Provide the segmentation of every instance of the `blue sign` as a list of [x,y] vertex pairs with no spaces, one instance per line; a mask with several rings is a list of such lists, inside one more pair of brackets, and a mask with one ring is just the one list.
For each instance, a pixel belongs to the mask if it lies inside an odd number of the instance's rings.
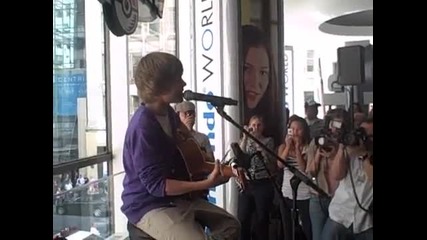
[[210,193],[211,192],[216,192],[216,188],[211,188],[208,190],[210,190],[208,197],[208,201],[211,203],[216,204],[217,202],[215,196],[212,196]]
[[84,73],[62,73],[60,74],[54,74],[53,91],[54,96],[53,103],[53,112],[54,116],[73,116],[77,115],[77,98],[85,98],[87,95],[87,90],[86,77]]

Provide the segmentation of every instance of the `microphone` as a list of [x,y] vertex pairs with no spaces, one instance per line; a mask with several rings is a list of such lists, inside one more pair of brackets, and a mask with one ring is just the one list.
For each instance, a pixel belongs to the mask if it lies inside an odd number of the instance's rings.
[[203,101],[211,103],[214,106],[235,105],[239,104],[238,103],[238,101],[234,100],[234,99],[216,96],[198,93],[193,92],[189,90],[186,90],[183,94],[184,99],[188,101],[194,100],[195,101]]

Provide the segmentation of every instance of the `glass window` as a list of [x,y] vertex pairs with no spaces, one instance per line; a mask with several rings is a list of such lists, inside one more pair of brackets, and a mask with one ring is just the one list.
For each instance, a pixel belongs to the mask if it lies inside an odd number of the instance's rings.
[[58,175],[53,175],[53,234],[63,233],[61,235],[69,235],[76,231],[97,232],[102,237],[107,237],[112,234],[111,225],[112,207],[109,194],[112,183],[112,177],[107,177],[107,162],[102,163],[90,166]]
[[[111,157],[106,153],[111,151],[107,148],[106,125],[106,104],[105,61],[104,23],[102,17],[102,7],[100,3],[82,0],[53,0],[54,17],[53,22],[53,166],[54,173],[53,178],[53,234],[73,238],[72,234],[91,233],[105,239],[113,234],[111,193],[112,179],[107,164]],[[85,14],[85,8],[91,13],[91,21],[86,27]],[[72,161],[72,164],[62,164]],[[89,41],[91,46],[86,46]],[[83,158],[94,157],[89,159]]]
[[[103,28],[99,27],[96,39],[101,46],[97,48],[95,47],[87,48],[86,44],[85,7],[85,0],[53,0],[53,6],[54,15],[53,30],[53,128],[53,165],[105,153],[106,149],[106,143],[105,86],[103,53],[104,45],[104,37]],[[95,42],[92,38],[91,45]]]
[[130,114],[132,115],[134,111],[139,105],[139,101],[137,101],[136,87],[133,80],[133,74],[140,58],[151,52],[157,51],[167,52],[176,55],[176,50],[175,5],[175,0],[165,0],[164,3],[163,14],[163,18],[158,18],[150,23],[139,22],[138,25],[137,31],[128,37],[128,52],[130,61],[128,67],[129,67],[130,91],[130,102],[135,105],[130,107]]

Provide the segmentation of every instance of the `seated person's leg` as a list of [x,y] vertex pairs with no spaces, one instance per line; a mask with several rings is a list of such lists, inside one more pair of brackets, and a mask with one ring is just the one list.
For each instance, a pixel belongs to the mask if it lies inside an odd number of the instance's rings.
[[216,239],[233,240],[238,240],[240,233],[240,224],[238,220],[232,215],[225,210],[215,205],[210,203],[205,200],[201,199],[193,202],[193,206],[192,207],[194,211],[196,219],[203,225],[208,227],[211,233],[212,237]]
[[129,240],[154,240],[154,238],[153,238],[146,233],[145,232],[134,225],[132,223],[128,222],[127,227],[127,229],[129,233]]
[[203,229],[199,223],[195,221],[194,212],[190,207],[191,205],[185,201],[178,201],[176,207],[172,207],[155,209],[149,212],[138,222],[136,226],[151,236],[152,238],[160,240],[186,240],[191,239],[198,240],[202,240],[206,239]]

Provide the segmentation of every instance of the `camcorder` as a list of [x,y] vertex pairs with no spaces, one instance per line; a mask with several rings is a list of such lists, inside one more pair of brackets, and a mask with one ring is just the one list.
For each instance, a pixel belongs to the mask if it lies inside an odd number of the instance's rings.
[[320,135],[314,138],[316,146],[328,152],[332,151],[333,147],[337,145],[338,144],[337,139],[334,138],[329,130],[322,129]]
[[361,128],[358,128],[348,132],[343,131],[340,135],[339,139],[339,143],[341,143],[346,146],[358,146],[361,144],[365,144],[368,140],[368,136],[364,128],[360,127]]
[[321,128],[320,135],[314,138],[316,146],[326,151],[326,152],[330,152],[333,148],[334,146],[338,145],[339,141],[338,140],[339,136],[337,134],[333,134],[332,130],[330,129],[334,128],[338,130],[338,131],[341,130],[342,126],[342,122],[325,119],[325,125],[322,130]]
[[[343,127],[342,122],[338,121],[330,120],[325,124],[325,128],[321,130],[321,134],[315,138],[315,144],[326,151],[331,151],[332,147],[337,145],[341,143],[345,146],[358,146],[364,144],[368,151],[372,153],[373,146],[372,141],[370,141],[366,132],[364,128],[359,128],[351,130],[347,130],[347,129]],[[332,127],[336,129],[335,134],[331,131]]]
[[373,140],[369,137],[364,128],[360,127],[348,133],[344,134],[340,143],[341,143],[346,146],[359,146],[363,145],[367,151],[368,153],[368,161],[369,159],[371,165],[373,165]]

